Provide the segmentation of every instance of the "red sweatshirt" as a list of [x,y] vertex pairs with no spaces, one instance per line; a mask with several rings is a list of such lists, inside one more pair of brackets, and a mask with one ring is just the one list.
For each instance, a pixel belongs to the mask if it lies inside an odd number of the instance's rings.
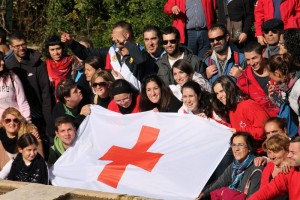
[[297,168],[292,168],[289,174],[285,174],[281,173],[276,176],[269,184],[267,184],[260,188],[260,190],[253,194],[248,200],[271,200],[278,196],[283,195],[286,193],[290,194],[289,195],[289,199],[292,200],[300,200],[300,172],[299,167]]
[[235,128],[237,132],[238,131],[246,132],[250,133],[253,137],[258,143],[259,144],[258,153],[262,153],[263,152],[261,146],[261,145],[265,138],[264,133],[264,129],[263,125],[265,120],[269,117],[268,113],[257,103],[251,99],[247,99],[239,103],[238,104],[235,110],[229,112],[229,116],[230,122],[233,128]]

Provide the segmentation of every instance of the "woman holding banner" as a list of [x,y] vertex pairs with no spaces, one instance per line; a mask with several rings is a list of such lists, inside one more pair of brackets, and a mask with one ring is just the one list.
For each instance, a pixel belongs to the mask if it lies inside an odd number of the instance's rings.
[[178,112],[178,109],[182,106],[182,102],[181,102],[175,97],[170,89],[158,76],[153,74],[148,76],[144,78],[142,85],[141,93],[140,106],[140,110],[143,111],[147,111],[152,110],[156,112]]
[[234,157],[233,163],[227,167],[223,174],[211,185],[202,192],[197,199],[204,199],[210,196],[212,200],[217,199],[231,200],[238,195],[244,198],[239,199],[245,199],[254,193],[259,189],[262,170],[262,167],[256,167],[253,161],[255,157],[256,148],[255,147],[255,141],[251,135],[245,132],[238,132],[233,134],[230,140],[230,143]]
[[122,114],[126,114],[135,113],[139,112],[139,108],[138,106],[140,97],[138,93],[129,82],[123,79],[119,79],[115,81],[114,81],[111,86],[110,95],[111,96],[113,100],[108,104],[108,110],[114,111]]
[[258,153],[263,153],[261,146],[265,138],[263,125],[265,120],[269,118],[269,116],[265,109],[242,93],[240,89],[236,85],[229,77],[225,76],[221,76],[212,84],[213,92],[212,103],[214,111],[220,116],[228,119],[232,127],[232,132],[234,133],[238,131],[247,132],[252,135],[254,139],[258,142]]

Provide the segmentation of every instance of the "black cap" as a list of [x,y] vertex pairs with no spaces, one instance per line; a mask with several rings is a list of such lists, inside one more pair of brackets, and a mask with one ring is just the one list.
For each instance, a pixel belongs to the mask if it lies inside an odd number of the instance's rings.
[[284,29],[284,25],[282,20],[278,19],[274,19],[276,18],[268,20],[267,21],[263,23],[262,28],[263,31],[265,32],[269,32],[271,30],[282,30]]

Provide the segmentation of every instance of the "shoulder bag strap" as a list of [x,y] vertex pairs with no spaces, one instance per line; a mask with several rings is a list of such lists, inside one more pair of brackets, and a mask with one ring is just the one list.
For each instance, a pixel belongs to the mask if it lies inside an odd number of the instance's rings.
[[246,184],[244,191],[244,194],[247,195],[248,193],[249,188],[251,183],[251,180],[252,176],[256,173],[254,172],[258,172],[262,173],[262,170],[260,169],[257,169],[253,170],[253,171],[247,181]]

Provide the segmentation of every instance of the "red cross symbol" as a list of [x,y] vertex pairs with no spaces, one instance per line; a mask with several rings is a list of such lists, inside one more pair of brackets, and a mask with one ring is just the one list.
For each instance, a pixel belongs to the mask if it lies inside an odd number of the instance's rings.
[[100,174],[97,180],[106,184],[112,187],[117,188],[119,182],[122,176],[126,169],[129,164],[134,165],[150,172],[151,172],[159,160],[164,154],[148,152],[147,151],[157,139],[160,130],[152,127],[143,126],[140,133],[137,143],[130,149],[117,146],[113,146],[98,160],[111,160],[112,162],[106,165]]

